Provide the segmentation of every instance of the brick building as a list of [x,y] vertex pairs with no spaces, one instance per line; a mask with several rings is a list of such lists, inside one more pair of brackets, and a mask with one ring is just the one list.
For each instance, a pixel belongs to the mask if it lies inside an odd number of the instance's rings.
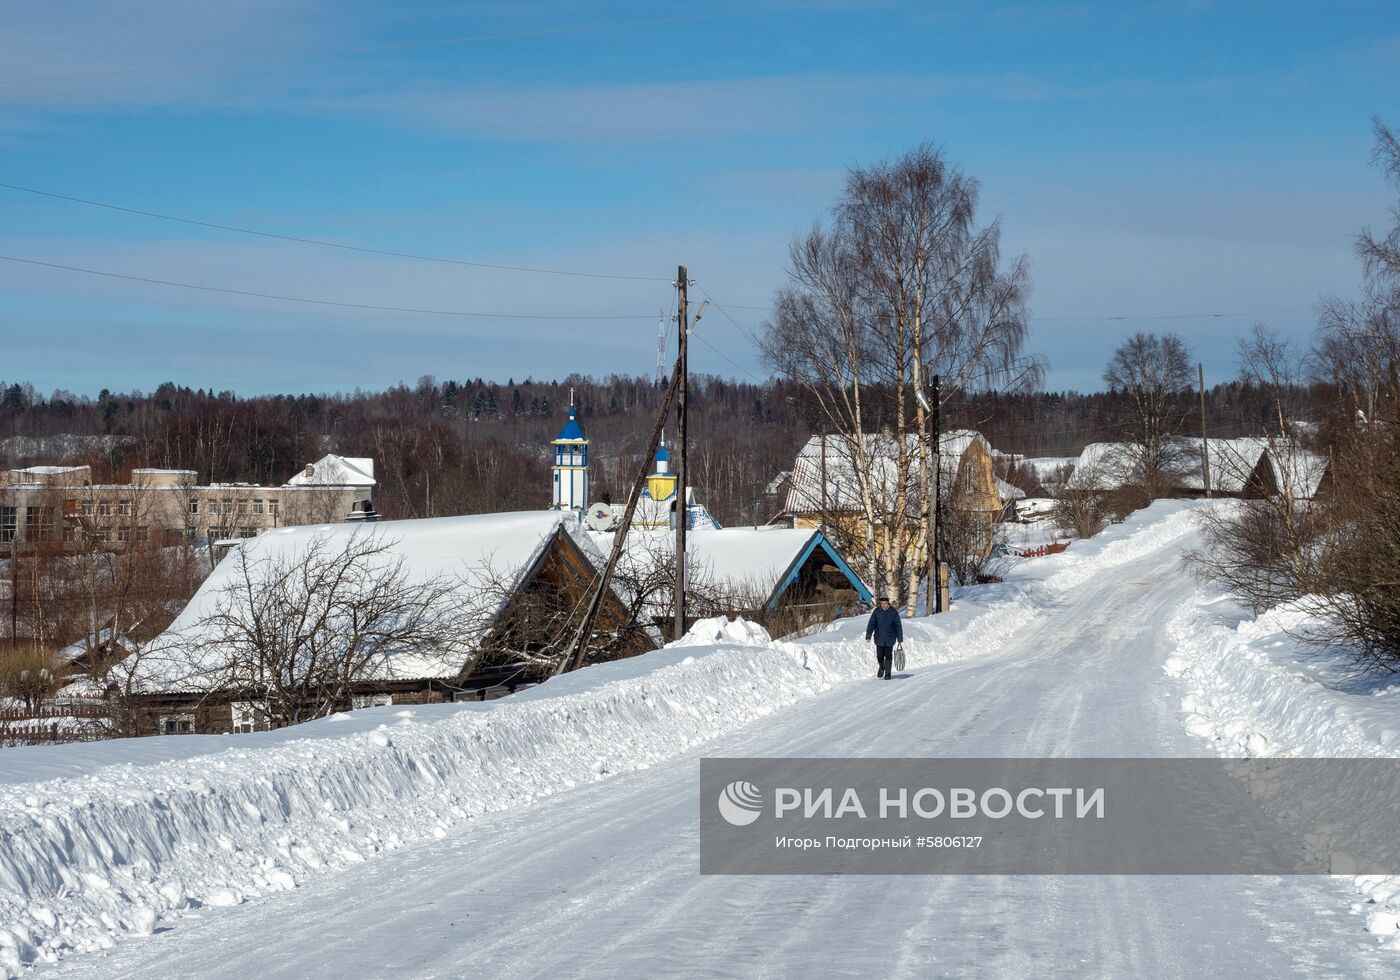
[[373,498],[373,460],[330,455],[304,469],[281,486],[264,486],[248,483],[199,484],[194,470],[135,468],[127,484],[94,484],[89,466],[37,466],[0,472],[0,552],[50,545],[64,550],[90,546],[119,548],[130,542],[216,541],[253,537],[272,528],[341,522],[362,502]]

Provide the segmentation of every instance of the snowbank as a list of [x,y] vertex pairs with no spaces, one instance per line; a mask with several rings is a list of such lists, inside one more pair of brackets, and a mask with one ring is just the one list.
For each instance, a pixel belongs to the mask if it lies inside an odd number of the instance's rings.
[[[0,963],[7,973],[75,951],[106,949],[123,935],[145,935],[191,908],[231,906],[267,893],[294,888],[309,875],[363,861],[424,838],[445,836],[454,826],[481,814],[519,806],[613,774],[646,768],[846,681],[869,678],[874,668],[859,617],[797,642],[771,642],[750,624],[702,621],[679,644],[633,659],[586,668],[498,702],[359,710],[282,731],[233,736],[181,736],[0,752]],[[1193,533],[1189,505],[1164,502],[1062,555],[1019,563],[1005,583],[976,590],[943,616],[906,623],[906,649],[910,668],[995,653],[1066,588]]]
[[[1291,756],[1325,758],[1394,757],[1400,749],[1400,680],[1358,677],[1333,654],[1325,654],[1295,637],[1308,615],[1292,605],[1269,611],[1255,618],[1220,593],[1202,592],[1195,603],[1181,608],[1169,625],[1177,650],[1163,667],[1187,688],[1181,704],[1188,732],[1208,740],[1221,755],[1232,757]],[[1354,881],[1368,901],[1352,911],[1365,914],[1366,928],[1388,949],[1400,952],[1400,876],[1361,876]]]

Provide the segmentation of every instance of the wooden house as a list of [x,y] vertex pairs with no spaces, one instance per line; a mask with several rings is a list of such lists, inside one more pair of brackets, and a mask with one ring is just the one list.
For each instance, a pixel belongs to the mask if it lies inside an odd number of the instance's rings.
[[1245,481],[1241,494],[1244,499],[1275,499],[1283,497],[1296,501],[1309,501],[1319,496],[1319,491],[1327,484],[1329,467],[1327,458],[1284,442],[1284,444],[1266,446]]
[[[242,577],[277,574],[324,541],[333,547],[357,535],[374,535],[383,546],[383,561],[397,563],[411,581],[441,581],[449,577],[458,583],[451,601],[461,603],[462,621],[471,624],[454,654],[425,653],[422,649],[394,649],[360,671],[341,710],[388,704],[419,704],[493,697],[544,680],[547,673],[527,655],[556,650],[572,613],[597,577],[602,560],[573,513],[550,511],[283,529],[243,542],[239,551],[225,557],[170,628],[129,664],[118,685],[132,689],[131,710],[138,734],[217,733],[268,728],[268,710],[255,691],[222,689],[220,661],[241,655],[214,633],[214,617],[231,603],[250,603]],[[614,639],[605,657],[632,656],[655,646],[645,632],[634,628],[617,594],[606,596],[597,628]]]

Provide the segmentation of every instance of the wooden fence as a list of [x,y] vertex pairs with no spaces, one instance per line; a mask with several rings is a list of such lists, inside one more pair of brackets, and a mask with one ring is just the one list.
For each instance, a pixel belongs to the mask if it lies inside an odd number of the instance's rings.
[[108,706],[104,702],[92,700],[45,703],[34,708],[16,707],[0,708],[0,746],[42,745],[101,740],[113,736],[105,720],[110,717]]
[[1014,552],[1019,557],[1026,558],[1043,557],[1064,552],[1069,546],[1069,542],[1056,542],[1031,549]]

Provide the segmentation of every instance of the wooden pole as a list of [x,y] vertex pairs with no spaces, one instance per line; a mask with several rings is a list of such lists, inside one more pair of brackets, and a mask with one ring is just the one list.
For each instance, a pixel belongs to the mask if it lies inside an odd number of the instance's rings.
[[1212,497],[1208,443],[1206,428],[1206,406],[1203,369],[1203,363],[1198,362],[1198,373],[1200,400],[1200,416],[1202,436],[1202,450],[1203,484],[1206,498]]
[[946,612],[945,594],[942,576],[941,523],[941,384],[939,374],[933,374],[931,381],[932,403],[930,407],[933,472],[931,476],[931,489],[926,487],[925,492],[931,493],[932,499],[929,509],[928,536],[926,547],[928,566],[926,589],[926,614]]
[[679,265],[677,274],[679,343],[677,367],[679,382],[676,399],[677,409],[677,473],[675,509],[676,523],[674,598],[674,628],[673,639],[678,640],[685,634],[686,544],[688,517],[687,484],[687,406],[688,384],[688,338],[689,328],[687,286],[687,268]]

